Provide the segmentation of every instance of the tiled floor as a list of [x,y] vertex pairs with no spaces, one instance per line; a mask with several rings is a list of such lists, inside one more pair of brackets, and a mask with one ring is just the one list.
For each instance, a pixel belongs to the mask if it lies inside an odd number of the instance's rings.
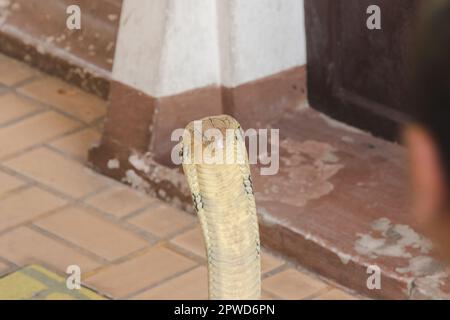
[[[81,266],[83,284],[106,297],[120,299],[207,299],[207,285],[205,257],[201,235],[196,218],[93,172],[85,166],[87,151],[100,138],[99,125],[106,111],[106,103],[58,80],[42,74],[0,55],[0,278],[26,265],[41,265],[63,276],[69,264]],[[293,267],[288,263],[263,251],[263,299],[353,299],[351,295]]]

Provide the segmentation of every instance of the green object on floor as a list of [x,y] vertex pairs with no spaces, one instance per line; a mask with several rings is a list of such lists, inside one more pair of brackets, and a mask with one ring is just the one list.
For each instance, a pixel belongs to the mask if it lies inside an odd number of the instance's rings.
[[38,265],[30,265],[5,276],[0,279],[0,300],[83,300],[103,300],[106,299],[89,289],[82,287],[78,290],[69,290],[66,286],[66,279]]

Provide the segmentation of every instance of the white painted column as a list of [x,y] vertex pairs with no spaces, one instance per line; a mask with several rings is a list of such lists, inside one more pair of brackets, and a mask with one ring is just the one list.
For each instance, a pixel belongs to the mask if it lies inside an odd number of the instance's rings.
[[153,0],[149,1],[135,0],[124,0],[113,72],[113,78],[154,97],[170,96],[187,91],[212,85],[221,85],[232,87],[286,70],[306,63],[306,53],[303,0]]
[[220,77],[217,32],[217,17],[216,2],[208,0],[153,0],[149,1],[135,0],[124,0],[113,72],[114,79],[136,88],[153,97],[159,97],[173,95],[197,88],[220,84]]
[[304,17],[304,0],[218,0],[219,4],[220,36],[221,44],[220,49],[221,55],[222,83],[228,87],[233,87],[296,67],[306,64],[306,47]]

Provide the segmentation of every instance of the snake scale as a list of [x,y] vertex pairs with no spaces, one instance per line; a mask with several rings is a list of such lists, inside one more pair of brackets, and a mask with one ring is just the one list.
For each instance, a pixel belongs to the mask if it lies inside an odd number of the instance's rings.
[[[214,300],[233,299],[259,299],[261,291],[261,272],[259,231],[252,182],[243,132],[238,122],[230,116],[223,115],[206,118],[192,122],[186,127],[181,141],[183,160],[183,167],[192,195],[194,206],[199,218],[202,229],[206,247],[208,267],[208,278],[209,298]],[[213,163],[212,159],[220,149],[229,150],[229,154],[234,156],[234,160]],[[223,140],[207,136],[208,128],[218,131],[222,134]],[[201,161],[196,161],[196,152],[203,152]],[[195,123],[201,124],[202,132],[198,132]],[[216,150],[205,155],[204,150]],[[232,134],[227,136],[227,131]]]

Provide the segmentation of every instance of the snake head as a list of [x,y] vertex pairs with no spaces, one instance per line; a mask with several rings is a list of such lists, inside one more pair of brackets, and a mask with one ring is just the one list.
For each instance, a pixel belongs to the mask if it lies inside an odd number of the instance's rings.
[[191,122],[186,128],[182,139],[183,149],[183,162],[188,164],[197,163],[227,163],[227,152],[234,154],[236,140],[241,142],[243,137],[242,130],[238,122],[230,116],[226,115],[220,115],[205,118]]

